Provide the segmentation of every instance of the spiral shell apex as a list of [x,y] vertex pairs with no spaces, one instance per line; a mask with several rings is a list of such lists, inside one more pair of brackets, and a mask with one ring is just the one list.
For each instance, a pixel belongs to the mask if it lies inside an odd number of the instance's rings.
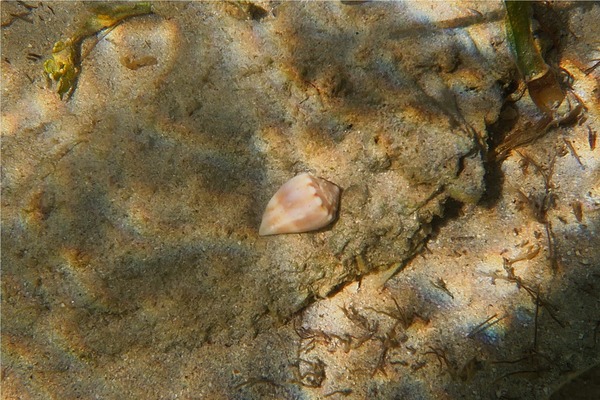
[[293,178],[280,187],[270,200],[265,210],[259,230],[259,235],[263,236],[290,233],[301,233],[316,230],[327,226],[335,219],[338,208],[340,193],[340,188],[334,184],[321,178],[317,178],[307,173],[303,173]]

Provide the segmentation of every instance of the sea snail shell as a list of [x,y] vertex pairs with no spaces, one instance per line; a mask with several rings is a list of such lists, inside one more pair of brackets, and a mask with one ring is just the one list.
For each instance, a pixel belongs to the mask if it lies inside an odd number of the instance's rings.
[[313,176],[307,173],[303,173],[293,178],[280,187],[270,200],[265,210],[259,230],[260,236],[290,233],[301,233],[315,230],[325,227],[335,219],[338,208],[340,193],[340,188],[331,182]]

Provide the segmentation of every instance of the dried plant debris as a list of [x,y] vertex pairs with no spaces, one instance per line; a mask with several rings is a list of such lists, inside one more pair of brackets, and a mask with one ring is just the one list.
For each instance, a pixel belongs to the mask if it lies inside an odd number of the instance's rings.
[[[556,72],[559,68],[547,64],[542,55],[544,51],[539,42],[535,40],[532,25],[534,4],[529,2],[513,1],[505,1],[507,13],[506,20],[506,31],[510,47],[517,66],[526,86],[531,100],[537,108],[539,115],[522,115],[515,125],[499,144],[492,148],[492,160],[502,160],[512,150],[536,141],[555,127],[569,125],[581,120],[587,108],[584,103],[573,91],[573,76],[563,68],[560,73]],[[509,98],[508,102],[514,102],[522,99],[523,89],[518,96]],[[542,23],[551,23],[542,19]]]

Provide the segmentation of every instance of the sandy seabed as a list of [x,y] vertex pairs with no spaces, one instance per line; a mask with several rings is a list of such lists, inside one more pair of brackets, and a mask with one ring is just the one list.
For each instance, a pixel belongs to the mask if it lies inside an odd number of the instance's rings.
[[[74,36],[95,14],[91,2],[2,2],[2,399],[144,398],[285,399],[584,399],[596,397],[600,354],[600,216],[599,95],[599,3],[537,4],[535,10],[548,58],[571,77],[569,90],[577,118],[549,129],[546,135],[492,163],[489,156],[497,137],[536,117],[528,95],[513,94],[518,75],[506,44],[501,2],[256,2],[152,2],[153,14],[129,18],[82,41],[80,70],[72,95],[61,99],[42,71],[55,42]],[[343,188],[337,222],[321,231],[259,238],[258,229],[265,204],[281,184],[302,171],[322,177]]]

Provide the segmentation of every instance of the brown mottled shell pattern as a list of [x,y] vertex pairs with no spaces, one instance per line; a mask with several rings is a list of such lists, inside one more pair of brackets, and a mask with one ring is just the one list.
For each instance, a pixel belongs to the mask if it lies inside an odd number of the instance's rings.
[[260,236],[290,233],[301,233],[315,230],[325,227],[335,219],[338,208],[340,193],[340,188],[327,180],[315,177],[307,173],[303,173],[291,179],[283,185],[279,189],[270,200],[264,212],[259,232]]

